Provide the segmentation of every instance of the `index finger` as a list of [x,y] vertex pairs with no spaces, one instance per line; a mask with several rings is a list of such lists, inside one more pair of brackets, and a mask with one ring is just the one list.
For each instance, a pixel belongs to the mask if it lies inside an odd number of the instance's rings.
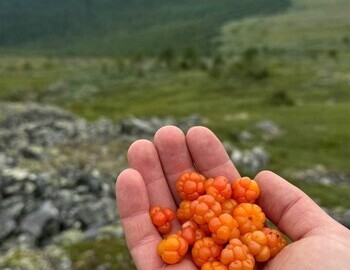
[[201,173],[206,177],[224,176],[228,178],[232,182],[236,179],[240,178],[240,175],[236,168],[232,162],[225,149],[220,141],[215,135],[212,131],[205,127],[199,126],[190,129],[187,133],[186,138],[187,144],[193,160]]

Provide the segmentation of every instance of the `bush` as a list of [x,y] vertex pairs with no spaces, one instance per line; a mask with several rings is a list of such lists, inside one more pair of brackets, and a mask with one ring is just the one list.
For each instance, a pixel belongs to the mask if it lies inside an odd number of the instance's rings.
[[273,93],[270,96],[267,101],[268,101],[269,104],[277,106],[291,106],[295,105],[295,103],[294,101],[285,90],[280,90]]

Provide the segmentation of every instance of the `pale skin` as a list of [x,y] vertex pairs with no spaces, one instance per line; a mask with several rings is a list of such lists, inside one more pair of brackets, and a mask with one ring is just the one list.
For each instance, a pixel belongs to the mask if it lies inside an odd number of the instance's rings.
[[[128,159],[130,167],[122,172],[118,177],[116,187],[117,206],[125,233],[127,244],[138,270],[177,269],[199,269],[192,262],[189,255],[178,264],[174,265],[166,265],[157,254],[157,246],[160,241],[161,237],[153,225],[149,215],[149,208],[154,205],[167,206],[175,210],[180,201],[175,189],[175,182],[179,175],[185,172],[197,170],[207,177],[222,175],[233,181],[241,176],[229,158],[223,146],[215,134],[205,127],[193,127],[185,134],[175,126],[167,126],[158,130],[154,137],[153,142],[146,140],[138,140],[131,145],[128,151]],[[279,176],[269,171],[262,171],[256,175],[255,179],[260,186],[261,194],[258,203],[262,208],[266,215],[280,230],[291,238],[294,242],[285,248],[274,258],[265,265],[258,268],[267,270],[324,269],[350,269],[350,231],[330,217],[303,192]],[[173,224],[173,233],[180,229],[180,225],[176,220]]]

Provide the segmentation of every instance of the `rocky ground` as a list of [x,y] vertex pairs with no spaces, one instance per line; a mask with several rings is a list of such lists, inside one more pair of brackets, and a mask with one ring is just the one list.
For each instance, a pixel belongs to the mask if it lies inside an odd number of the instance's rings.
[[[0,103],[0,269],[87,269],[89,261],[93,264],[93,256],[103,256],[97,252],[85,248],[83,243],[97,239],[100,246],[114,244],[120,248],[116,254],[102,254],[111,258],[105,260],[117,262],[121,269],[129,269],[132,265],[123,240],[123,232],[118,220],[114,196],[114,180],[119,171],[126,167],[125,153],[129,143],[138,138],[150,138],[158,128],[167,124],[176,125],[185,130],[194,125],[202,124],[201,118],[196,115],[177,121],[171,117],[146,119],[130,118],[116,125],[107,119],[91,123],[55,107],[31,104]],[[268,154],[260,145],[250,150],[241,151],[228,142],[224,144],[233,161],[246,171],[255,172],[267,166],[269,159]],[[282,133],[276,125],[270,121],[264,121],[256,125],[267,139]],[[330,184],[335,181],[349,181],[348,176],[330,174],[325,170],[320,172],[325,176],[322,181]],[[349,227],[350,211],[336,212],[328,211]],[[321,179],[311,170],[306,172],[300,172],[299,177],[305,179]],[[248,130],[237,135],[240,140],[248,140],[251,135]],[[92,269],[111,269],[111,264],[94,265]],[[78,262],[72,246],[81,251],[83,255]]]

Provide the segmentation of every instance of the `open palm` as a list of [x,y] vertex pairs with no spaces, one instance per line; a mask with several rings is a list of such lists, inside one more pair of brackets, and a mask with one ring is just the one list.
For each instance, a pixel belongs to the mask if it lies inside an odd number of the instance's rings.
[[[158,130],[154,138],[154,142],[146,140],[138,140],[131,145],[128,152],[128,159],[131,168],[124,170],[118,177],[116,187],[117,203],[128,246],[138,270],[177,269],[198,269],[193,263],[189,255],[177,265],[166,265],[157,254],[157,246],[161,239],[160,235],[153,225],[149,215],[149,207],[155,205],[166,206],[175,210],[180,201],[175,189],[175,182],[181,173],[197,170],[206,177],[223,175],[232,181],[241,177],[217,137],[209,129],[202,127],[194,127],[189,130],[186,135],[178,128],[171,126],[167,126]],[[277,175],[271,172],[263,171],[254,178],[260,185],[261,192],[259,204],[269,219],[294,241],[266,265],[258,268],[269,269],[349,269],[350,261],[348,257],[350,253],[350,231],[332,219],[308,197],[301,191]],[[173,233],[180,229],[180,223],[173,222]]]

